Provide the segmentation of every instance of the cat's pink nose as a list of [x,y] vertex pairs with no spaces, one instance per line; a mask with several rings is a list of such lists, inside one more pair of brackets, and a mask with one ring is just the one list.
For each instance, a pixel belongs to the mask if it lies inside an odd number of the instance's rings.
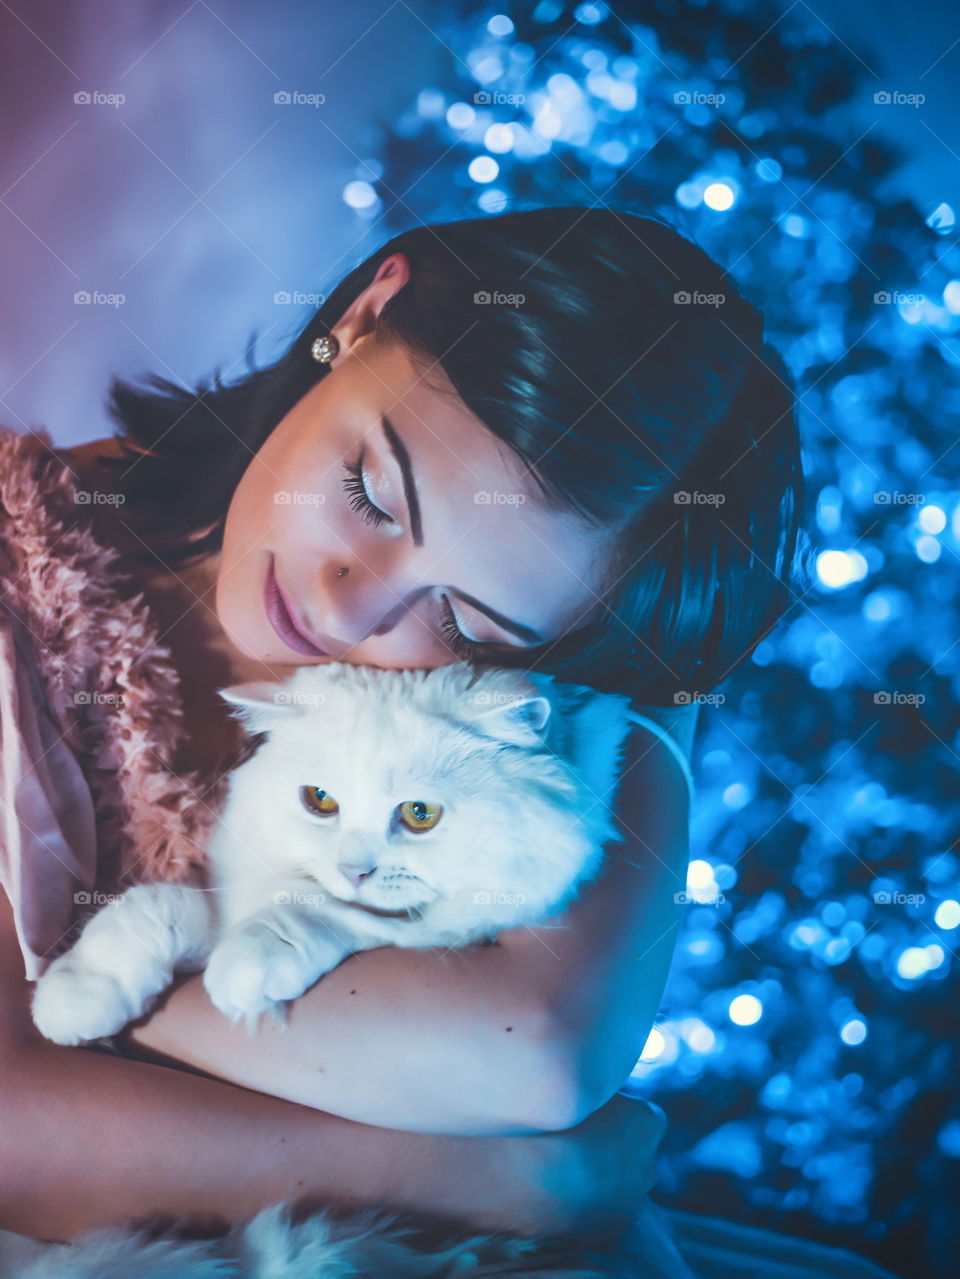
[[372,875],[374,868],[357,864],[339,863],[338,868],[349,880],[354,887],[358,887],[362,881]]

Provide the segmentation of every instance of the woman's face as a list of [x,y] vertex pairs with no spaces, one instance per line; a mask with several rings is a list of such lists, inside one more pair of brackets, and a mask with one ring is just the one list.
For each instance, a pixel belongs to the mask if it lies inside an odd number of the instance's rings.
[[[307,665],[334,659],[389,668],[432,668],[470,656],[495,664],[506,649],[512,655],[583,624],[598,608],[599,584],[613,536],[540,506],[517,458],[495,438],[455,395],[438,364],[424,377],[403,347],[362,337],[282,420],[252,460],[234,494],[227,516],[216,588],[216,613],[227,639],[247,659],[269,666]],[[315,647],[291,644],[271,623],[270,577],[274,577],[298,629]],[[475,654],[460,646],[450,627],[481,646]]]

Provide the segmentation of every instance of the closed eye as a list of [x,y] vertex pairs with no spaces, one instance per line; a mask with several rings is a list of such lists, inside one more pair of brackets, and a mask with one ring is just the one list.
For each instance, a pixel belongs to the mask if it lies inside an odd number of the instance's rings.
[[[511,655],[526,652],[526,647],[492,641],[478,642],[467,637],[460,628],[448,599],[444,595],[441,609],[440,630],[445,641],[451,649],[461,660],[477,662],[494,662],[498,659],[509,660]],[[344,460],[345,477],[342,482],[351,506],[365,522],[375,527],[388,523],[396,525],[398,521],[378,507],[371,499],[365,483],[363,469],[363,450],[356,461]]]
[[363,453],[356,462],[344,461],[344,468],[347,473],[343,481],[343,486],[349,497],[350,506],[368,523],[377,526],[385,522],[398,523],[395,519],[373,503],[369,496],[363,476]]
[[441,633],[453,652],[464,661],[484,661],[488,650],[511,646],[501,646],[491,643],[485,644],[472,640],[465,636],[457,624],[450,602],[444,595],[441,610]]

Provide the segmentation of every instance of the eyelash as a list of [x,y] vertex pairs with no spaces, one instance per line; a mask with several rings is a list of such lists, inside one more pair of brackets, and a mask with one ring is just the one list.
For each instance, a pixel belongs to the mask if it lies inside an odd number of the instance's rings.
[[494,645],[482,645],[467,639],[457,625],[452,609],[447,598],[443,597],[441,616],[441,633],[446,641],[457,656],[466,661],[482,661],[486,650],[498,647]]
[[[362,463],[363,453],[357,461],[344,461],[344,468],[347,473],[343,481],[343,486],[349,497],[349,505],[368,523],[376,527],[386,522],[394,523],[393,517],[388,516],[370,501],[363,480]],[[458,626],[449,601],[443,596],[441,615],[441,633],[453,652],[463,660],[481,662],[487,650],[494,650],[503,647],[492,643],[480,644],[465,637]]]
[[343,487],[348,494],[351,507],[368,523],[377,526],[385,522],[395,522],[392,518],[375,506],[368,497],[362,476],[362,463],[363,453],[356,462],[344,461],[344,468],[347,474],[343,481]]

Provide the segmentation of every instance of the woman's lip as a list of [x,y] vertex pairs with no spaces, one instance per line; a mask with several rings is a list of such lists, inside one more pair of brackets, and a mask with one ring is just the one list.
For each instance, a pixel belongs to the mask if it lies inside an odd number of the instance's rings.
[[265,610],[269,621],[277,634],[287,647],[306,655],[328,657],[328,653],[318,647],[299,631],[290,608],[276,578],[274,570],[274,559],[271,557],[266,580],[264,596]]

